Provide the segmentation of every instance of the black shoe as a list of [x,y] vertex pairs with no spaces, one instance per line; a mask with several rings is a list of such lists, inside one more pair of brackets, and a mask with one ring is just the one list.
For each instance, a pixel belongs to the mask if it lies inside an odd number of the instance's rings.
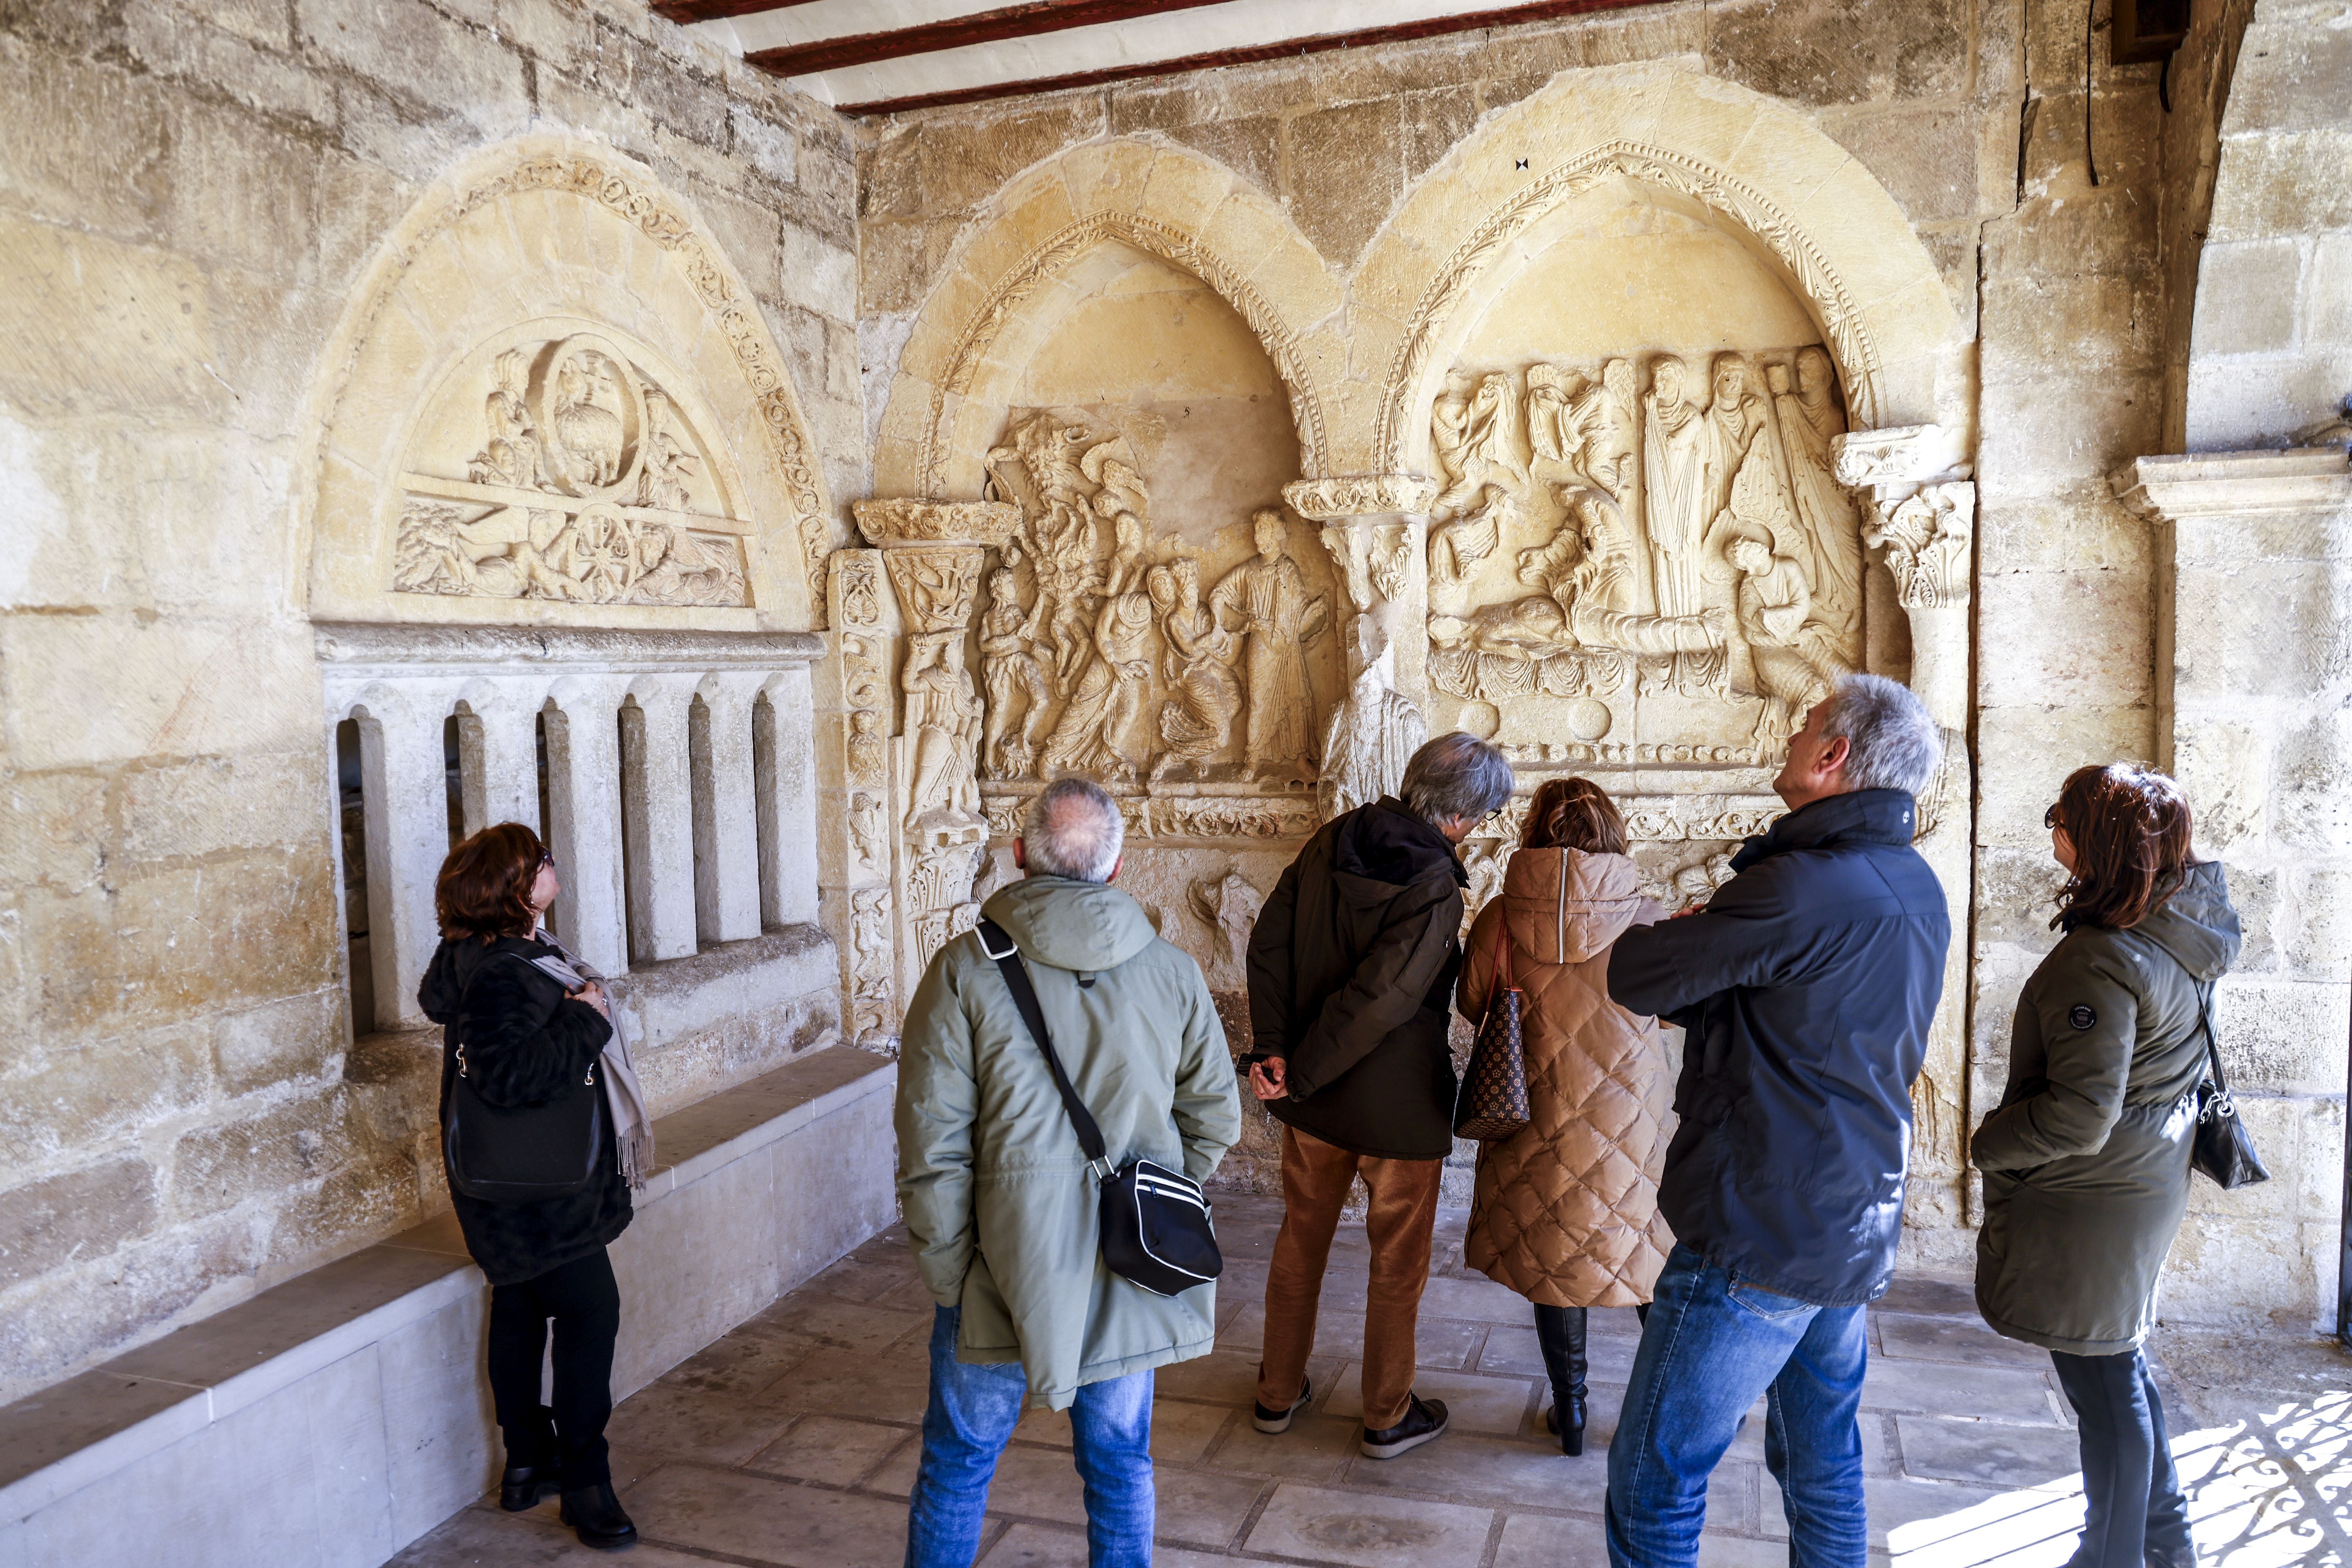
[[2160,1548],[2151,1545],[2145,1547],[2146,1568],[2197,1568],[2199,1560],[2193,1542],[2170,1548]]
[[[1571,1392],[1564,1402],[1555,1394],[1555,1404],[1546,1414],[1547,1429],[1560,1436],[1563,1454],[1576,1458],[1582,1455],[1584,1433],[1587,1422],[1587,1392],[1580,1388]],[[1561,1411],[1564,1406],[1570,1417],[1564,1429],[1561,1420]]]
[[1397,1425],[1376,1432],[1367,1427],[1360,1443],[1360,1453],[1376,1459],[1390,1459],[1443,1435],[1448,1425],[1447,1406],[1442,1401],[1409,1396],[1408,1410]]
[[502,1471],[499,1493],[499,1508],[508,1512],[524,1511],[536,1506],[545,1496],[561,1491],[560,1469],[553,1462],[531,1465],[507,1465]]
[[599,1550],[623,1550],[636,1544],[637,1530],[623,1509],[609,1481],[562,1492],[560,1518],[562,1522],[572,1526],[582,1544]]
[[1295,1415],[1311,1401],[1311,1382],[1303,1378],[1300,1391],[1296,1400],[1286,1408],[1276,1410],[1254,1402],[1254,1424],[1257,1431],[1271,1435],[1277,1435],[1286,1431]]

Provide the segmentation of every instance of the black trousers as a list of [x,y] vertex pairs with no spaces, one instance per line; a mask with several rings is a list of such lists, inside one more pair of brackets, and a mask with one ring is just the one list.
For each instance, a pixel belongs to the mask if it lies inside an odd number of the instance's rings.
[[2063,1391],[2077,1415],[2086,1503],[2085,1531],[2069,1568],[2140,1568],[2156,1553],[2184,1563],[2193,1561],[2186,1500],[2174,1468],[2159,1394],[2140,1351],[2088,1358],[2053,1351],[2053,1363]]
[[[527,1281],[492,1287],[487,1340],[488,1375],[509,1466],[535,1466],[556,1460],[567,1490],[611,1479],[604,1429],[612,1410],[611,1372],[619,1320],[619,1295],[606,1248],[600,1246],[595,1251]],[[551,1319],[553,1326],[551,1405],[541,1404],[541,1370]]]

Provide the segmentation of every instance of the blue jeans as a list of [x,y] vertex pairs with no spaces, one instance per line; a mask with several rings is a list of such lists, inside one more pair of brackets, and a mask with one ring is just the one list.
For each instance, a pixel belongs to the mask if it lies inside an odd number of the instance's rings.
[[[938,1308],[929,1343],[929,1394],[923,1426],[923,1452],[910,1503],[906,1568],[971,1568],[978,1551],[989,1484],[1022,1412],[1027,1385],[1019,1363],[970,1364],[957,1360],[960,1309]],[[1075,1464],[1084,1483],[1091,1568],[1150,1568],[1156,1500],[1149,1448],[1154,1379],[1150,1370],[1079,1387],[1071,1411]]]
[[1864,1568],[1868,1543],[1857,1414],[1868,1352],[1864,1307],[1822,1307],[1762,1291],[1678,1244],[1657,1281],[1608,1460],[1606,1529],[1612,1568],[1685,1568],[1696,1561],[1709,1477],[1737,1435],[1739,1421],[1759,1395],[1769,1394],[1765,1453],[1781,1490],[1790,1527],[1791,1561],[1810,1568]]

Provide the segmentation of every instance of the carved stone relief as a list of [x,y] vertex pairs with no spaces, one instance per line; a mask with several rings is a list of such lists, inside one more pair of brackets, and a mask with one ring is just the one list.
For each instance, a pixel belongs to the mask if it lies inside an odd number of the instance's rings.
[[613,336],[567,331],[546,337],[523,336],[461,365],[438,395],[481,410],[477,419],[449,408],[428,410],[400,479],[405,495],[394,541],[392,586],[402,593],[637,605],[740,606],[750,603],[740,540],[754,529],[732,512],[710,468],[709,449],[675,401]]
[[1818,345],[1716,355],[1703,363],[1664,353],[1455,375],[1432,408],[1432,447],[1446,480],[1433,504],[1429,538],[1429,679],[1435,691],[1493,709],[1488,723],[1507,722],[1507,743],[1545,734],[1564,760],[1688,760],[1757,765],[1774,760],[1807,707],[1864,660],[1863,538],[1853,500],[1832,474],[1832,447],[1846,421],[1830,358]]
[[1228,868],[1222,877],[1194,880],[1186,890],[1192,911],[1216,933],[1212,963],[1207,966],[1209,983],[1213,990],[1235,991],[1246,986],[1247,947],[1264,896],[1240,871]]

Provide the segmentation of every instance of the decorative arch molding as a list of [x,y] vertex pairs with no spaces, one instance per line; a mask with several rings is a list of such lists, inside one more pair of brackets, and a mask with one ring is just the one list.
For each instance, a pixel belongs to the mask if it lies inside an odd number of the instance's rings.
[[488,150],[456,168],[422,195],[383,242],[329,343],[312,398],[318,443],[307,469],[312,485],[300,546],[312,618],[535,622],[650,628],[676,625],[676,608],[550,598],[439,596],[409,602],[392,592],[393,529],[411,438],[446,377],[498,334],[544,320],[646,348],[680,380],[665,407],[702,423],[700,457],[732,502],[747,546],[748,604],[693,611],[697,623],[716,629],[792,629],[822,624],[829,508],[808,426],[783,359],[750,290],[691,204],[632,160],[598,142],[536,135]]
[[1319,255],[1274,201],[1221,164],[1196,153],[1137,138],[1073,148],[1013,182],[959,250],[949,273],[919,310],[883,421],[876,456],[877,492],[943,500],[977,483],[979,454],[996,433],[964,428],[966,417],[987,416],[987,398],[974,399],[1012,323],[1053,282],[1098,246],[1122,243],[1197,276],[1240,314],[1272,362],[1289,399],[1305,474],[1322,474],[1331,439],[1322,366],[1341,362],[1338,321],[1342,294]]
[[[1511,261],[1551,214],[1609,180],[1633,179],[1699,205],[1779,270],[1816,321],[1842,376],[1855,428],[1936,421],[1938,412],[1937,371],[1948,353],[1961,348],[1949,296],[1926,249],[1895,201],[1848,152],[1800,115],[1747,89],[1666,66],[1646,64],[1563,73],[1543,90],[1490,119],[1431,170],[1369,251],[1352,287],[1361,338],[1385,331],[1391,335],[1377,410],[1363,447],[1346,461],[1370,472],[1413,472],[1445,356],[1515,270]],[[1945,422],[1967,423],[1954,408]]]

